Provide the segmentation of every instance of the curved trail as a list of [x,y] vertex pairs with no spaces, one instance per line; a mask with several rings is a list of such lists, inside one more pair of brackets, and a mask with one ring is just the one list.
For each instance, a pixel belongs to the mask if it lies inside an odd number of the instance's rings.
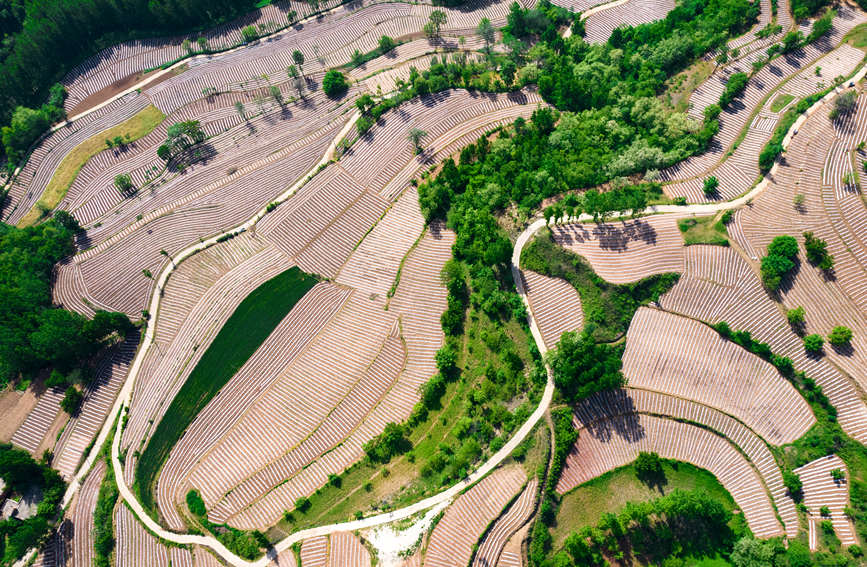
[[[119,455],[119,449],[123,420],[118,418],[111,454],[115,478],[121,496],[129,505],[139,520],[152,532],[168,541],[179,544],[196,544],[210,548],[230,564],[239,567],[266,567],[272,560],[273,554],[284,551],[297,542],[311,537],[372,527],[405,518],[450,500],[494,469],[525,439],[548,409],[553,395],[554,388],[550,369],[548,369],[548,380],[537,408],[504,446],[469,476],[444,491],[401,509],[355,521],[325,525],[296,532],[277,543],[269,553],[253,563],[235,555],[214,537],[188,534],[179,534],[166,530],[147,514],[124,480]],[[63,508],[69,505],[87,473],[93,465],[114,424],[112,417],[117,417],[129,404],[136,376],[140,370],[144,354],[153,341],[155,324],[147,326],[142,343],[119,395],[88,456],[71,482],[63,500]],[[775,164],[768,175],[749,192],[731,201],[683,206],[671,205],[652,206],[640,212],[644,214],[676,213],[683,214],[708,214],[735,208],[745,204],[763,191],[779,167]],[[524,246],[546,223],[544,219],[538,219],[529,225],[517,238],[511,260],[511,267],[518,291],[527,309],[531,333],[541,353],[547,351],[532,312],[519,272],[520,256]],[[171,273],[180,262],[199,251],[213,245],[223,235],[252,227],[267,213],[263,207],[258,213],[244,223],[184,250],[173,257],[156,282],[157,290],[163,289]],[[320,161],[304,176],[281,195],[275,202],[283,202],[292,195],[321,167],[333,159],[337,145],[355,124],[360,115],[356,112],[334,139]],[[833,98],[842,87],[838,87],[814,105],[795,122],[782,143],[785,149],[803,122],[821,106]],[[149,308],[155,322],[159,312],[161,293],[154,293]],[[848,84],[853,84],[865,76],[867,68],[863,68]],[[593,219],[587,215],[582,215],[570,221],[588,221]]]

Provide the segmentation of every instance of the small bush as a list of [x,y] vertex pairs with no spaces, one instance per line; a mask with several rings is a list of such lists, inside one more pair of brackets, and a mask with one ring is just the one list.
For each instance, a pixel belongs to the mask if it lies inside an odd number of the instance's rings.
[[200,494],[197,490],[193,489],[187,493],[186,498],[187,507],[193,515],[199,518],[205,518],[207,513],[205,504]]

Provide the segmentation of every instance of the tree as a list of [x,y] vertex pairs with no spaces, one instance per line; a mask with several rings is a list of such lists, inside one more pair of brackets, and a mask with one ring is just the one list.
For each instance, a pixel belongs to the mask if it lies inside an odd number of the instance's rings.
[[295,64],[300,70],[303,75],[303,65],[305,61],[304,53],[297,49],[292,52],[292,58]]
[[845,474],[842,469],[836,468],[830,471],[830,475],[835,482],[841,482],[845,480]]
[[488,18],[482,18],[477,27],[477,34],[485,41],[485,51],[490,53],[490,47],[495,39],[495,29]]
[[237,113],[242,119],[246,121],[247,120],[247,116],[245,110],[244,105],[241,101],[237,101],[234,105],[235,109]]
[[775,237],[768,246],[768,254],[780,256],[790,259],[794,259],[798,253],[798,246],[795,238],[787,235]]
[[64,398],[61,401],[61,407],[68,415],[73,415],[79,408],[83,399],[83,394],[78,389],[73,386],[69,386],[65,392]]
[[284,99],[280,90],[276,85],[271,85],[269,89],[272,97],[278,105],[282,107],[284,103]]
[[167,144],[163,144],[158,147],[157,152],[158,157],[163,160],[167,161],[171,159],[171,149]]
[[649,484],[653,484],[657,483],[664,478],[664,473],[661,459],[657,453],[641,451],[635,461],[634,465],[636,473],[639,479]]
[[799,31],[790,31],[784,36],[783,40],[783,44],[782,53],[788,53],[795,50],[801,45],[803,38],[803,34]]
[[331,69],[325,75],[322,84],[323,90],[328,97],[335,98],[342,96],[347,91],[349,86],[343,74],[339,71],[335,69]]
[[293,64],[294,65],[289,65],[287,68],[287,75],[290,79],[297,78],[299,75],[298,68]]
[[15,109],[9,126],[4,126],[0,132],[0,136],[7,156],[15,160],[20,159],[32,143],[36,141],[49,126],[50,120],[46,113],[41,110],[35,110],[20,106]]
[[789,493],[797,502],[802,498],[802,481],[798,475],[790,470],[784,469],[782,473],[784,485]]
[[364,62],[364,55],[356,48],[351,55],[351,62],[355,67],[361,66]]
[[835,346],[844,346],[850,343],[853,333],[850,328],[843,326],[835,326],[828,336],[828,341]]
[[800,211],[804,208],[805,200],[805,196],[802,194],[797,194],[794,196],[793,203],[795,208]]
[[411,444],[409,440],[406,436],[406,431],[403,425],[392,422],[386,424],[382,433],[365,443],[363,447],[368,458],[372,461],[378,463],[387,463],[392,457],[407,451],[411,448]]
[[824,343],[824,340],[821,335],[815,334],[805,336],[803,340],[804,347],[806,351],[811,353],[818,354],[822,352]]
[[117,174],[114,179],[114,185],[118,191],[125,194],[134,190],[134,186],[130,174]]
[[208,41],[207,38],[203,37],[198,37],[196,41],[197,41],[197,44],[199,51],[203,52],[207,50],[208,45]]
[[289,10],[286,16],[288,24],[292,25],[296,21],[297,17],[297,12],[294,10]]
[[783,278],[788,272],[794,268],[794,262],[788,258],[777,255],[769,255],[761,259],[761,275],[764,286],[771,291],[776,291],[779,287]]
[[783,564],[779,558],[787,551],[779,540],[771,540],[763,541],[746,535],[735,543],[731,556],[731,561],[735,567],[770,567]]
[[425,25],[425,33],[430,37],[439,37],[442,26],[447,22],[447,14],[441,10],[434,10],[430,15],[428,24]]
[[552,369],[555,384],[565,399],[571,403],[579,401],[596,392],[621,387],[626,383],[620,370],[622,363],[617,349],[607,344],[596,344],[590,332],[586,329],[580,333],[568,332],[563,334],[556,349],[548,352],[548,361]]
[[710,176],[704,180],[703,189],[704,194],[707,198],[711,198],[717,195],[719,183],[718,179],[714,176]]
[[299,98],[304,99],[304,86],[305,84],[303,79],[299,77],[294,77],[291,82],[293,87],[297,93]]
[[805,247],[808,259],[811,263],[817,266],[824,271],[828,271],[832,269],[834,264],[834,259],[827,251],[827,244],[823,239],[816,237],[813,232],[804,232],[803,234]]
[[391,37],[386,35],[382,35],[379,41],[378,47],[380,54],[384,54],[390,51],[396,47],[396,43]]
[[421,141],[422,139],[427,136],[427,133],[423,130],[416,128],[412,128],[408,134],[408,139],[411,143],[413,147],[415,154],[418,154],[422,152]]
[[72,214],[64,210],[56,210],[53,216],[55,220],[62,226],[71,232],[76,233],[80,232],[82,228],[77,220]]
[[805,310],[803,306],[798,306],[798,307],[788,310],[786,314],[789,323],[792,327],[796,329],[800,329],[803,327],[805,320]]

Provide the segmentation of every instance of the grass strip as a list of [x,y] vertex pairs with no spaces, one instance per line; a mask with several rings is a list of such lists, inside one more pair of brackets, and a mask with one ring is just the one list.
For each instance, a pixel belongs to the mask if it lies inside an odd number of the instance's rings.
[[19,222],[18,227],[25,227],[36,223],[49,211],[55,208],[63,199],[82,168],[91,158],[107,148],[104,140],[122,137],[128,143],[138,140],[151,132],[165,120],[165,116],[156,106],[150,105],[127,120],[109,129],[94,135],[75,147],[60,163],[49,182],[41,198]]
[[726,226],[721,220],[717,220],[717,215],[679,219],[678,223],[678,227],[683,237],[685,246],[701,244],[724,246],[729,246],[728,234]]
[[155,507],[152,489],[160,469],[174,446],[197,415],[243,365],[267,338],[292,308],[318,281],[294,266],[262,284],[242,301],[221,329],[173,400],[155,430],[139,460],[136,471],[136,488],[140,501],[148,509],[154,513]]

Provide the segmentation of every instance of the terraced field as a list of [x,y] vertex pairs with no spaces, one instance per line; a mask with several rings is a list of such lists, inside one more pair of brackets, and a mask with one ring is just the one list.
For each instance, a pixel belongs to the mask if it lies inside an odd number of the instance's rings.
[[[490,231],[512,238],[514,260],[494,267],[466,262],[466,298],[442,270],[452,258],[464,261],[469,233],[454,207],[444,219],[427,221],[418,200],[447,157],[465,166],[486,152],[499,153],[522,128],[557,129],[544,123],[550,84],[532,77],[545,62],[519,45],[497,43],[510,20],[510,2],[473,0],[454,9],[423,2],[279,1],[203,34],[208,52],[190,57],[181,37],[124,42],[95,54],[65,76],[69,121],[43,137],[10,185],[0,215],[7,224],[30,223],[62,160],[77,148],[151,105],[167,118],[141,139],[96,153],[78,170],[59,204],[82,224],[73,255],[59,263],[52,274],[52,303],[89,317],[101,309],[124,312],[142,324],[122,342],[98,353],[80,411],[69,417],[61,409],[64,390],[47,388],[14,432],[11,443],[37,457],[50,450],[51,465],[71,482],[72,505],[37,557],[35,565],[94,565],[93,511],[107,467],[93,458],[114,431],[113,460],[122,496],[114,510],[116,566],[366,567],[378,561],[363,529],[388,522],[403,529],[437,504],[445,510],[402,555],[406,566],[522,567],[551,497],[544,492],[551,464],[563,457],[562,474],[548,487],[562,495],[649,452],[708,470],[730,494],[754,537],[803,538],[817,551],[822,520],[828,520],[844,547],[863,543],[850,517],[849,482],[859,473],[836,454],[822,457],[793,470],[803,480],[803,510],[786,489],[787,459],[827,418],[828,408],[803,395],[803,378],[779,372],[774,357],[754,355],[711,327],[722,321],[788,359],[822,388],[844,433],[867,444],[867,214],[860,181],[867,139],[867,100],[860,83],[846,83],[798,124],[783,155],[762,184],[757,156],[796,101],[838,84],[862,66],[865,52],[843,37],[867,19],[854,5],[840,4],[828,35],[753,68],[791,30],[810,33],[809,23],[793,21],[787,1],[760,1],[761,17],[745,35],[728,41],[728,57],[689,96],[690,132],[736,72],[750,74],[745,90],[722,113],[709,149],[659,173],[666,197],[695,203],[681,208],[668,205],[597,223],[586,215],[549,227],[555,243],[586,259],[599,279],[627,285],[655,274],[682,274],[672,290],[635,311],[626,334],[608,345],[621,355],[626,387],[594,394],[564,409],[579,437],[567,454],[549,460],[551,447],[534,447],[528,435],[538,423],[553,424],[554,374],[540,354],[557,350],[562,333],[592,328],[577,290],[566,282],[518,266],[522,247],[541,225],[539,210],[560,197],[493,204]],[[389,474],[430,455],[409,453],[373,477],[346,488],[346,501],[386,486],[389,497],[341,517],[342,523],[293,532],[292,523],[322,490],[339,485],[389,424],[424,419],[442,409],[428,425],[431,435],[455,435],[459,450],[476,443],[480,471],[462,470],[447,480],[452,487],[417,503]],[[439,372],[447,393],[476,342],[497,342],[490,328],[466,339],[445,335],[447,308],[463,300],[473,320],[521,315],[522,301],[535,342],[514,374],[536,382],[495,415],[474,415],[490,391],[469,392],[461,404],[431,403],[427,385]],[[493,93],[452,76],[454,88],[408,98],[363,129],[365,95],[401,97],[409,79],[445,61],[463,59],[492,65],[483,78],[495,91],[513,59],[527,58],[514,91]],[[617,27],[659,21],[676,6],[668,0],[556,1],[570,11],[594,11],[585,19],[587,43],[605,44]],[[801,246],[796,267],[776,294],[762,288],[759,263],[774,236],[793,234]],[[686,245],[677,221],[727,210],[727,246]],[[192,156],[159,157],[174,123],[198,120],[206,138]],[[827,333],[840,324],[855,331],[849,345],[807,354],[801,336]],[[224,545],[227,528],[252,532],[265,555],[249,563]],[[825,240],[836,261],[833,271],[819,271],[806,257],[802,234],[808,230]],[[447,189],[452,199],[471,191],[499,196],[501,187],[485,187],[482,166]],[[330,69],[341,69],[350,81],[344,94],[327,97],[322,86]],[[855,89],[854,109],[832,120],[830,97]],[[484,305],[484,278],[499,282],[499,306]],[[807,310],[803,328],[792,328],[784,312],[800,305]],[[496,28],[491,51],[478,23],[484,17]],[[422,31],[436,9],[446,14],[441,29]],[[479,370],[495,384],[507,376],[493,364]],[[137,190],[124,195],[114,182],[126,173]],[[465,155],[460,150],[491,131],[490,142]],[[241,29],[251,25],[267,37],[247,42]],[[297,82],[291,75],[297,50],[305,56]],[[569,36],[561,26],[525,36]],[[192,510],[190,491],[202,496],[204,515]],[[715,196],[702,190],[709,175],[720,181]],[[393,49],[377,51],[382,35],[396,40]],[[428,464],[419,475],[434,476],[444,468]],[[539,472],[522,460],[534,450]],[[431,451],[457,458],[445,443]],[[773,22],[781,28],[768,36],[759,31]]]

